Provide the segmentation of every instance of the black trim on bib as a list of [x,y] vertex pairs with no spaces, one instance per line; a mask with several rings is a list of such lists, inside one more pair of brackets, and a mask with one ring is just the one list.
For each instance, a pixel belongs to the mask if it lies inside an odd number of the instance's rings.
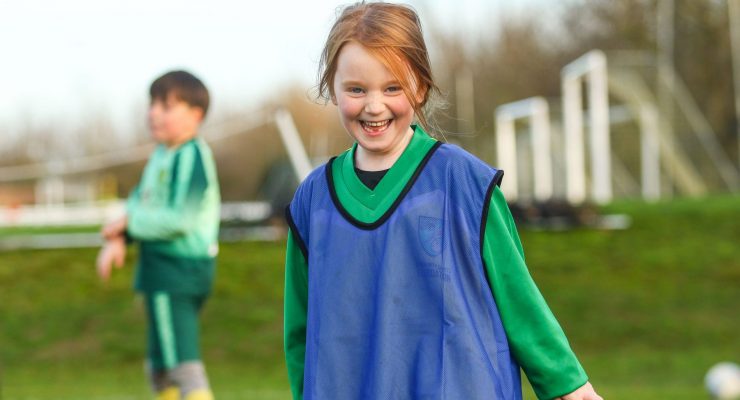
[[483,265],[485,265],[485,261],[483,257],[483,247],[484,243],[485,231],[490,205],[491,200],[495,187],[500,186],[504,175],[504,170],[497,170],[488,187],[484,201],[480,227],[480,236],[479,240],[480,248],[480,254]]
[[304,257],[307,263],[308,261],[308,249],[292,217],[290,210],[290,206],[286,206],[285,213],[286,220],[299,248],[303,254]]
[[353,225],[364,230],[373,230],[379,227],[390,217],[409,191],[434,153],[443,144],[438,141],[431,148],[424,157],[405,186],[396,199],[386,212],[374,222],[370,223],[366,223],[358,220],[351,215],[343,206],[339,200],[333,181],[333,170],[332,166],[336,156],[329,160],[326,166],[326,177],[332,201],[337,209],[344,218]]

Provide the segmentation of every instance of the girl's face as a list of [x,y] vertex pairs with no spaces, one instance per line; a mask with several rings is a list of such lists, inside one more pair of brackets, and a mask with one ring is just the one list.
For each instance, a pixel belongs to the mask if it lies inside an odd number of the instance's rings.
[[413,135],[413,131],[410,127],[414,117],[414,111],[400,84],[389,70],[361,44],[354,42],[349,42],[342,47],[338,56],[336,73],[334,78],[332,102],[338,106],[341,122],[349,134],[357,141],[356,166],[361,169],[372,170],[389,169],[401,154]]

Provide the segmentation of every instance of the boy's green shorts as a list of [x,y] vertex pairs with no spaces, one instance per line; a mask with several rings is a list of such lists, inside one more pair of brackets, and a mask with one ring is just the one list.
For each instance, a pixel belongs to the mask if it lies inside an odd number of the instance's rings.
[[148,325],[148,355],[152,368],[156,370],[170,369],[185,361],[200,360],[199,339],[199,313],[208,295],[173,294],[165,292],[144,293]]

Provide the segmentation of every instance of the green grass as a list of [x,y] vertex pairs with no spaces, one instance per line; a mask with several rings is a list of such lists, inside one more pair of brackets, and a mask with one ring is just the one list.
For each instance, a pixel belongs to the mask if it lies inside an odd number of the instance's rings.
[[[521,232],[529,267],[600,394],[609,399],[704,399],[703,375],[712,364],[725,360],[738,361],[740,322],[736,309],[740,295],[740,197],[720,197],[646,205],[635,201],[610,205],[608,212],[630,214],[634,224],[626,231],[575,230],[564,232]],[[141,368],[145,344],[142,306],[129,289],[133,271],[130,262],[106,285],[97,282],[93,266],[96,250],[17,251],[0,253],[0,387],[2,400],[150,399]],[[216,395],[220,399],[285,399],[289,397],[282,355],[282,328],[283,243],[236,243],[222,245],[215,291],[204,311],[202,347]],[[527,388],[527,398],[534,398]]]
[[73,233],[95,233],[100,231],[100,226],[96,225],[83,225],[81,226],[68,226],[54,227],[50,226],[28,227],[0,227],[0,239],[4,236],[18,235],[39,234]]

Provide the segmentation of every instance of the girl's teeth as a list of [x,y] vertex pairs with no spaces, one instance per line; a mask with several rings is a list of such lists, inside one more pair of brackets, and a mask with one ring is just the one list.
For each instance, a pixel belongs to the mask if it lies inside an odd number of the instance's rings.
[[370,127],[380,127],[386,125],[388,121],[374,122],[369,121],[365,121],[365,124]]

